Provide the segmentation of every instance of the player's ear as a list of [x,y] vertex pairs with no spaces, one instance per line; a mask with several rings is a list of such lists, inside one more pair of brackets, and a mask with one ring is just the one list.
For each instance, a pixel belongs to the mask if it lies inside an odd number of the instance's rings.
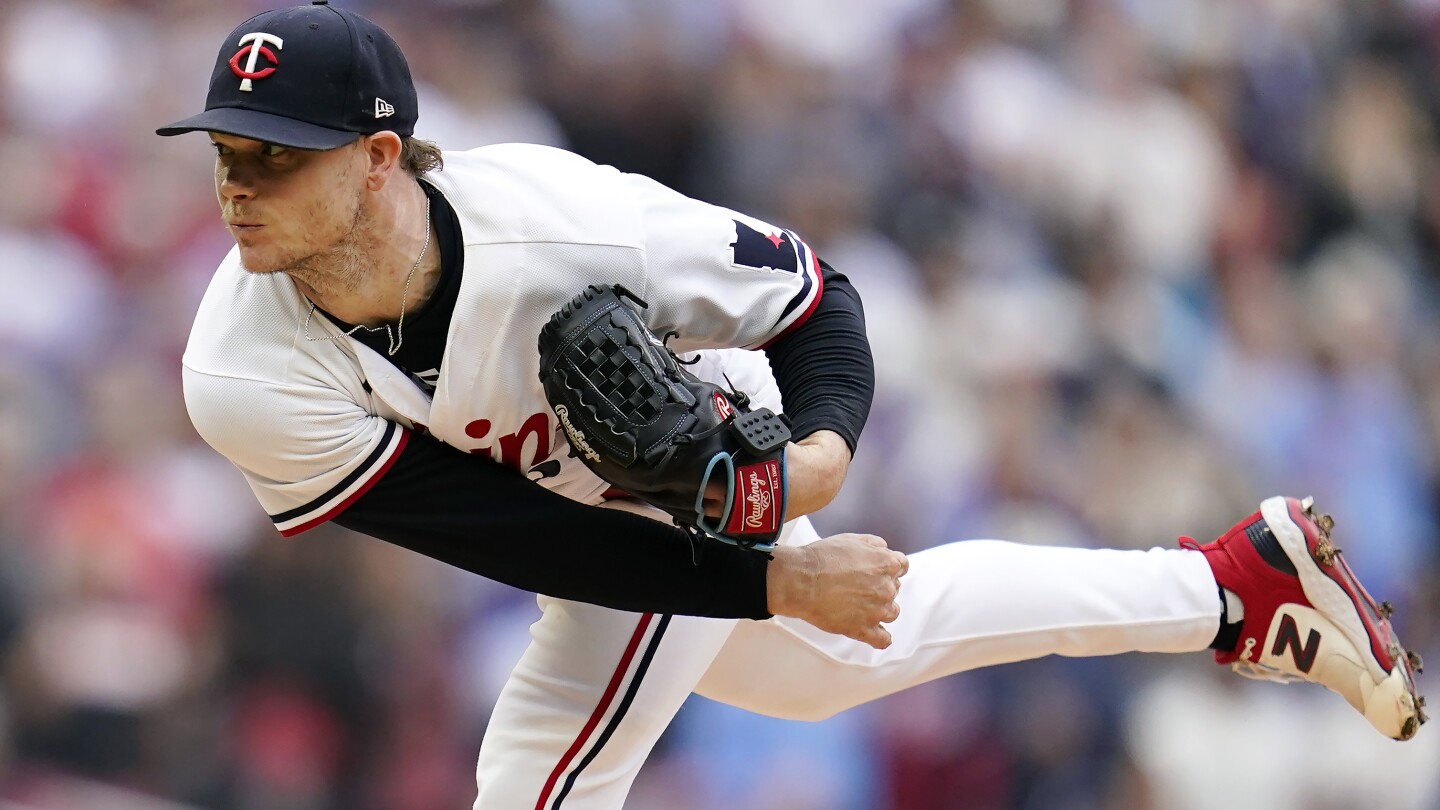
[[367,172],[366,187],[372,191],[377,191],[384,187],[392,175],[400,169],[400,158],[402,150],[402,142],[400,136],[389,130],[369,135],[361,136],[357,145],[367,160]]

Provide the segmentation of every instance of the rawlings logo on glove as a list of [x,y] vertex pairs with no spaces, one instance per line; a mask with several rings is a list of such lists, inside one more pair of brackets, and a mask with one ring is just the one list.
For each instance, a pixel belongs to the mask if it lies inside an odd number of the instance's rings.
[[[740,469],[735,486],[743,493],[742,499],[746,507],[743,517],[743,522],[726,525],[726,532],[765,532],[777,530],[782,521],[779,510],[773,509],[772,493],[778,490],[783,491],[783,479],[777,462],[771,459]],[[740,518],[742,514],[736,514],[733,518]]]
[[583,433],[570,421],[568,409],[563,405],[556,405],[554,409],[572,448],[579,453],[583,460],[594,462],[599,462],[603,460],[590,446]]
[[[747,397],[694,376],[645,325],[636,309],[648,306],[621,286],[590,286],[552,316],[539,335],[540,380],[576,455],[596,474],[614,486],[670,513],[679,525],[724,541],[770,551],[783,528],[785,507],[785,447],[791,436],[783,418],[764,408],[750,409]],[[712,489],[725,495],[719,518],[710,519],[704,512],[705,494]]]

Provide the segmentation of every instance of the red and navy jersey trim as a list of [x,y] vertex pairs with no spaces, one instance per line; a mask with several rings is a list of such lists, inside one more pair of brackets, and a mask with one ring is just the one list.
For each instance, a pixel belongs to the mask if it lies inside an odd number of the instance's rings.
[[302,506],[270,517],[283,537],[293,536],[332,519],[343,511],[379,481],[399,457],[408,441],[409,431],[388,420],[381,440],[360,465],[324,494]]
[[793,232],[785,229],[784,234],[794,246],[798,257],[799,274],[802,279],[802,287],[786,304],[776,324],[777,332],[755,348],[763,349],[797,329],[806,322],[817,306],[823,293],[823,282],[818,258],[814,251]]

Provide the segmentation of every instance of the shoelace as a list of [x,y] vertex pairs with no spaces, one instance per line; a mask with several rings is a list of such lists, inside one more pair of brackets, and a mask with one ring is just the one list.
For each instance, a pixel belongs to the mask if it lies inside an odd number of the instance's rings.
[[1272,667],[1241,659],[1231,663],[1231,670],[1244,677],[1255,680],[1286,684],[1305,681],[1300,677],[1287,673]]

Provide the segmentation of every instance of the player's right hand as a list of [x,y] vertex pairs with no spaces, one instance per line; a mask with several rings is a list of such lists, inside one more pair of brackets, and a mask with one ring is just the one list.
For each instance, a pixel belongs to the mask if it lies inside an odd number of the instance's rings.
[[897,597],[901,578],[908,570],[908,560],[904,554],[889,549],[884,540],[876,536],[860,534],[837,534],[805,546],[776,548],[767,575],[768,608],[772,614],[799,618],[825,631],[850,637],[878,649],[885,649],[891,645],[891,634],[882,624],[894,621],[899,615]]

